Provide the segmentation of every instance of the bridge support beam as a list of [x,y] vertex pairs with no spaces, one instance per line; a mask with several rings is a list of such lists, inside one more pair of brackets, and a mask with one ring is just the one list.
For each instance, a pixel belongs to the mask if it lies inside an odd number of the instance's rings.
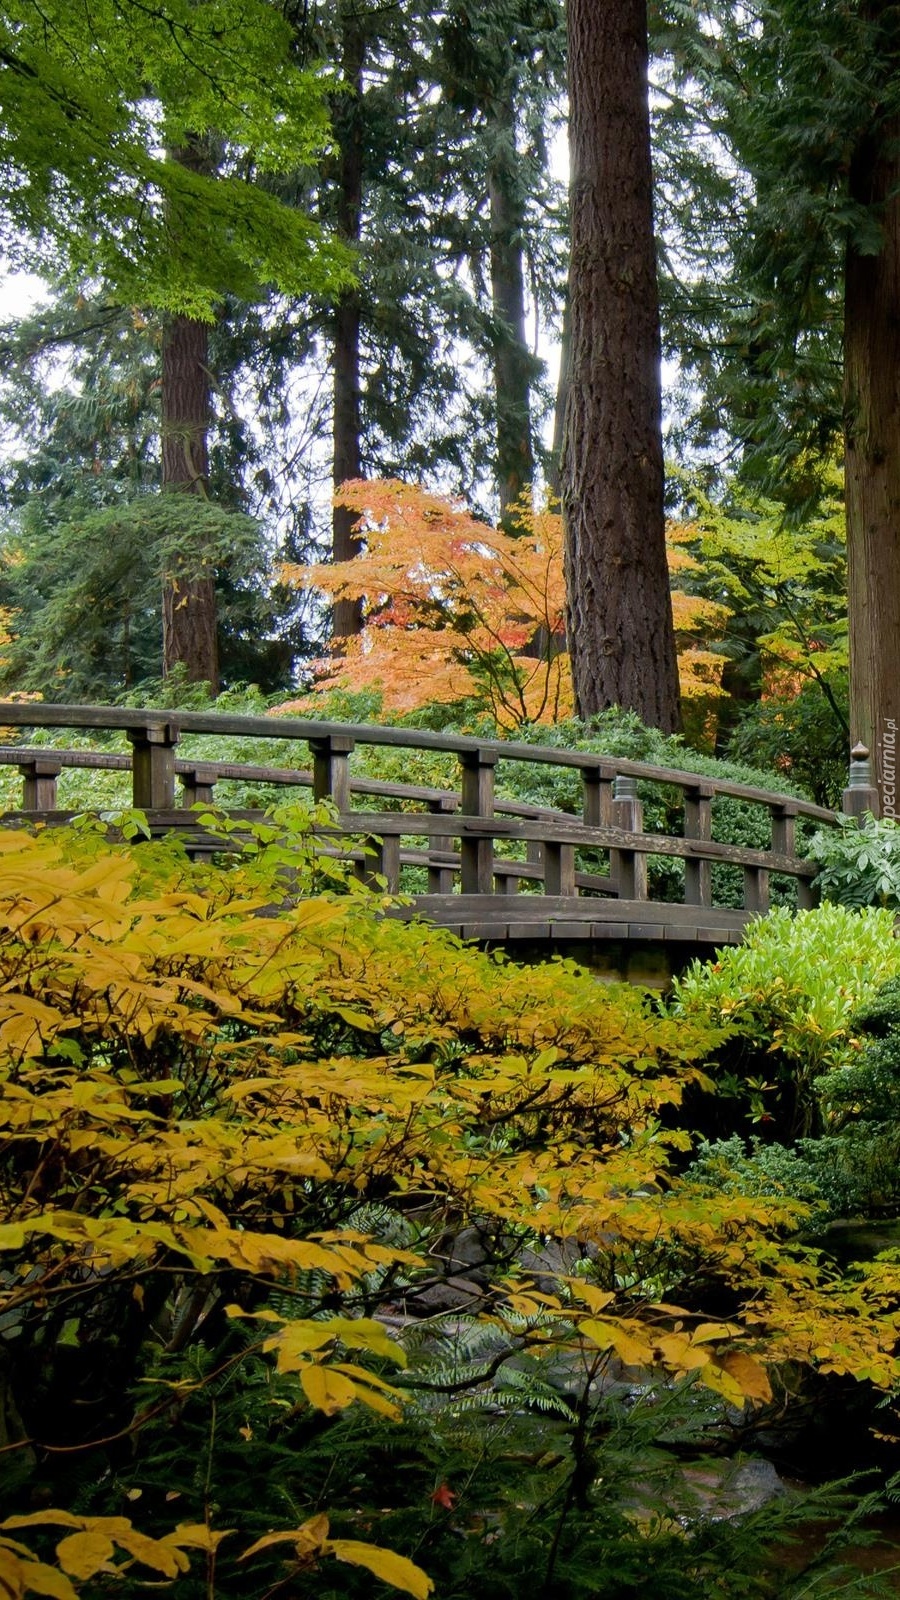
[[132,790],[134,807],[141,810],[171,810],[175,808],[175,750],[180,738],[178,728],[169,722],[161,721],[142,727],[128,730],[127,736],[132,746]]
[[[610,878],[616,884],[619,897],[625,900],[645,900],[648,892],[646,856],[636,850],[618,848],[610,851]],[[613,821],[615,826],[625,831],[636,833],[643,833],[643,805],[638,797],[636,779],[620,775],[615,780],[613,808]]]
[[[490,748],[479,747],[461,755],[461,814],[465,816],[491,818],[494,814],[495,768],[499,752]],[[488,834],[482,838],[465,837],[461,839],[461,893],[466,894],[491,894],[493,887],[493,838]]]
[[[712,798],[714,791],[712,784],[700,782],[694,790],[685,790],[684,801],[684,837],[708,842],[712,837]],[[685,858],[685,886],[684,899],[686,904],[710,907],[712,903],[711,866],[708,860]]]
[[27,811],[47,812],[55,810],[57,801],[57,781],[61,771],[61,763],[51,757],[36,757],[19,764],[19,771],[23,779],[23,809]]
[[351,810],[349,757],[355,747],[354,737],[342,735],[327,735],[308,740],[313,760],[313,794],[316,801],[331,799],[339,814]]

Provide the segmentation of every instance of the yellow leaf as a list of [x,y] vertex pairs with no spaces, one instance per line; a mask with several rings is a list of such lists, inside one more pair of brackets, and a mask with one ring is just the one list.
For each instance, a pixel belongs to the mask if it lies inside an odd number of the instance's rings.
[[64,1537],[56,1546],[56,1555],[64,1571],[77,1578],[88,1579],[106,1567],[114,1553],[114,1543],[103,1531],[94,1529],[90,1531],[83,1530]]
[[173,1542],[160,1542],[132,1528],[117,1534],[116,1541],[122,1547],[135,1559],[168,1577],[175,1577],[189,1569],[189,1560]]
[[383,1581],[414,1596],[416,1600],[427,1600],[435,1585],[424,1571],[405,1557],[377,1546],[358,1541],[340,1539],[329,1541],[324,1548],[338,1559],[347,1563],[365,1567]]
[[296,1529],[267,1534],[259,1539],[240,1556],[239,1560],[245,1560],[257,1553],[281,1543],[293,1543],[300,1557],[308,1555],[324,1547],[329,1529],[329,1521],[327,1515],[319,1514]]
[[0,1593],[4,1600],[18,1600],[30,1593],[50,1597],[50,1600],[77,1600],[76,1592],[68,1577],[58,1569],[35,1560],[22,1560],[10,1548],[0,1548]]
[[654,1341],[656,1350],[669,1368],[681,1373],[686,1373],[706,1366],[712,1358],[708,1350],[694,1347],[689,1339],[684,1335],[672,1334],[658,1337]]
[[693,1343],[697,1344],[714,1340],[723,1340],[733,1337],[741,1331],[736,1324],[722,1323],[701,1323],[693,1331],[691,1337]]
[[700,1380],[704,1385],[720,1395],[730,1404],[738,1408],[743,1408],[745,1397],[739,1383],[720,1367],[713,1362],[709,1362],[701,1371]]
[[174,1531],[163,1536],[159,1543],[175,1545],[180,1548],[197,1549],[208,1551],[214,1551],[222,1540],[235,1532],[236,1529],[212,1530],[205,1524],[179,1524]]
[[25,1569],[26,1591],[48,1597],[52,1600],[77,1600],[75,1589],[66,1575],[58,1569],[39,1562],[29,1563]]
[[325,1412],[326,1415],[332,1415],[350,1405],[357,1397],[356,1386],[349,1378],[326,1367],[311,1364],[304,1367],[300,1373],[301,1383],[307,1398],[313,1406]]
[[628,1366],[637,1366],[653,1364],[653,1346],[645,1339],[639,1339],[619,1324],[612,1321],[608,1322],[594,1319],[585,1319],[579,1326],[579,1331],[594,1342],[601,1349],[613,1348],[622,1361]]
[[84,1527],[84,1519],[64,1510],[50,1509],[27,1514],[15,1515],[6,1518],[0,1525],[2,1529],[45,1525],[56,1526],[66,1526],[79,1529]]
[[329,1370],[343,1372],[356,1384],[356,1399],[377,1412],[388,1417],[392,1420],[399,1420],[401,1416],[400,1408],[388,1396],[402,1402],[405,1398],[399,1391],[371,1373],[353,1364],[347,1363],[339,1363]]
[[615,1298],[614,1293],[601,1290],[597,1286],[580,1279],[567,1276],[563,1281],[570,1285],[573,1296],[583,1301],[593,1313],[599,1313],[606,1309]]
[[743,1351],[731,1351],[717,1358],[717,1363],[737,1383],[744,1398],[759,1402],[769,1402],[772,1398],[772,1390],[766,1370],[757,1362]]
[[332,1007],[335,1013],[350,1026],[361,1031],[371,1032],[376,1031],[377,1026],[373,1021],[372,1017],[346,1006],[338,1005]]
[[19,1600],[24,1593],[24,1586],[22,1574],[23,1563],[14,1552],[8,1549],[0,1548],[0,1592],[10,1600]]
[[278,1349],[278,1366],[280,1371],[289,1372],[301,1365],[304,1353],[321,1349],[330,1342],[338,1340],[349,1348],[362,1349],[391,1360],[397,1365],[405,1366],[407,1358],[401,1346],[389,1337],[383,1325],[374,1319],[360,1318],[354,1319],[337,1316],[324,1321],[299,1320],[285,1324],[279,1333],[266,1342],[265,1349]]

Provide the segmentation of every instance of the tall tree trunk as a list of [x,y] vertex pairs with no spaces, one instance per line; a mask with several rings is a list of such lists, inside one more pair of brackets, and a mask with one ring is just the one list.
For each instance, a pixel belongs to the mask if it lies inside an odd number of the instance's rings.
[[614,704],[636,711],[646,723],[671,732],[680,726],[678,677],[665,544],[661,426],[659,310],[654,245],[647,69],[648,57],[646,0],[568,0],[572,252],[569,284],[572,350],[563,470],[570,645],[577,707],[584,718]]
[[[161,361],[161,463],[163,492],[175,492],[208,498],[208,433],[210,422],[209,331],[206,324],[182,315],[169,317],[163,326]],[[208,682],[213,695],[219,691],[215,578],[210,564],[204,564],[202,548],[188,550],[165,576],[163,584],[163,676],[168,676],[176,666],[183,666],[189,682]],[[171,151],[171,158],[193,171],[209,173],[215,170],[207,140],[188,138],[182,146]],[[177,218],[170,218],[170,224],[177,227]]]
[[491,108],[493,148],[488,169],[490,216],[490,267],[493,320],[493,372],[495,393],[497,482],[502,519],[534,477],[530,396],[533,361],[526,342],[523,249],[524,220],[516,145],[514,94],[511,81]]
[[554,412],[554,423],[550,459],[547,472],[547,484],[552,495],[560,499],[562,492],[562,474],[561,469],[564,445],[566,413],[571,376],[571,313],[567,295],[563,309],[562,334],[560,344],[560,361]]
[[[360,242],[363,177],[363,141],[362,108],[365,38],[358,10],[346,4],[342,8],[342,77],[347,91],[335,97],[334,125],[339,144],[338,230],[341,237],[354,246]],[[362,475],[360,351],[361,307],[357,289],[345,290],[336,306],[334,320],[333,432],[333,486]],[[333,509],[332,552],[334,562],[349,560],[359,554],[363,543],[352,533],[358,515],[338,505]],[[362,606],[358,600],[337,600],[332,610],[332,633],[338,639],[360,632],[362,625]]]
[[844,360],[846,499],[848,556],[851,709],[851,742],[861,741],[871,751],[883,816],[900,815],[896,783],[897,742],[900,723],[900,267],[900,118],[893,117],[858,146],[850,170],[851,199],[874,209],[882,225],[883,241],[879,254],[862,254],[850,244],[846,258]]
[[[164,327],[162,345],[162,490],[207,497],[209,469],[207,439],[210,417],[210,392],[208,370],[208,327],[203,323],[184,316],[173,316]],[[203,570],[202,551],[195,549],[187,553],[165,577],[163,589],[163,672],[167,677],[176,665],[183,665],[189,682],[208,682],[214,695],[218,690],[217,614],[214,573]]]

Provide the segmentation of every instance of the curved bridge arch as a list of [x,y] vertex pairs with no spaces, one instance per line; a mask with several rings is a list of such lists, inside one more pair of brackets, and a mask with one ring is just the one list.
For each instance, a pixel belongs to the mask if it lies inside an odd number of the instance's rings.
[[[815,866],[797,854],[796,821],[834,824],[835,813],[793,797],[687,772],[588,753],[417,730],[219,713],[0,702],[0,724],[11,730],[121,731],[132,745],[130,755],[13,743],[0,747],[0,763],[18,766],[23,785],[21,807],[6,818],[61,820],[70,814],[57,809],[57,779],[66,769],[129,770],[134,806],[146,812],[153,831],[182,830],[197,850],[216,845],[189,808],[215,802],[217,784],[233,778],[306,792],[333,804],[335,820],[318,830],[323,849],[352,860],[361,876],[381,883],[389,894],[410,891],[409,904],[390,911],[394,915],[418,915],[468,937],[492,942],[643,941],[707,945],[739,942],[748,920],[768,909],[771,875],[795,880],[799,906],[811,905]],[[443,753],[457,763],[458,783],[445,789],[368,779],[353,772],[352,752],[363,746]],[[581,789],[578,813],[515,802],[498,795],[497,768],[514,762],[568,770]],[[285,762],[275,767],[178,755],[183,738],[196,735],[281,741]],[[768,847],[754,850],[713,840],[714,807],[723,798],[737,799],[767,816]],[[638,790],[641,780],[671,786],[680,796],[681,833],[673,835],[646,830]],[[683,863],[683,897],[679,903],[653,897],[647,865],[660,858]],[[737,908],[715,904],[713,868],[724,865],[740,869],[744,903]]]

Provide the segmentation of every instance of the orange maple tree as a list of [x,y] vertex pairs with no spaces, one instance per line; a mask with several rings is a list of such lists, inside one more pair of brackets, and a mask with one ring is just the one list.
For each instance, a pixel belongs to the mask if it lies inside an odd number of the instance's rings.
[[[330,656],[317,663],[313,694],[336,688],[355,690],[378,685],[385,711],[403,714],[429,703],[480,702],[502,727],[555,722],[573,714],[574,700],[565,635],[566,602],[561,514],[550,504],[536,509],[524,498],[515,510],[512,533],[481,522],[462,504],[392,479],[346,482],[338,493],[338,503],[358,513],[365,550],[351,561],[285,566],[286,581],[318,589],[332,600],[362,600],[364,625],[359,635],[333,639]],[[677,591],[673,596],[684,695],[709,697],[717,695],[721,660],[699,642],[721,628],[720,607]],[[673,571],[693,559],[673,543]],[[281,709],[303,709],[303,698]]]

